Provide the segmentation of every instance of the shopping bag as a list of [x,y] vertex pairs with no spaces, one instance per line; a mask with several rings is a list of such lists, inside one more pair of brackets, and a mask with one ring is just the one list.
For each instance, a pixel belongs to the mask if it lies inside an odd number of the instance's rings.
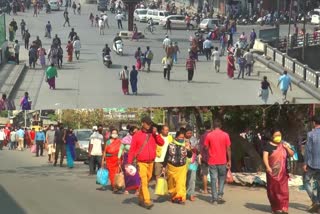
[[107,186],[109,177],[109,173],[107,169],[101,168],[100,168],[97,173],[96,182],[96,183],[101,185],[103,186]]
[[226,179],[226,183],[230,183],[229,184],[234,182],[232,173],[230,169],[228,169]]
[[164,174],[160,175],[164,177],[162,177],[158,178],[155,190],[155,194],[161,196],[167,195],[168,193],[168,186],[166,178]]
[[119,171],[115,176],[114,181],[115,179],[115,187],[118,189],[123,189],[125,186],[124,174],[123,173],[121,167],[119,167]]
[[31,149],[30,149],[32,153],[36,153],[36,145],[34,143],[31,147]]

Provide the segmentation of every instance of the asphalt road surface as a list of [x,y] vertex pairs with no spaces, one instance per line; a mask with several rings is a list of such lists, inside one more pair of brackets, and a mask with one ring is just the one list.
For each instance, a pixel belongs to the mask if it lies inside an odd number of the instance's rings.
[[[137,205],[138,201],[134,195],[113,195],[111,191],[101,192],[96,190],[95,176],[88,176],[88,167],[81,163],[76,164],[74,169],[71,170],[66,168],[54,167],[48,164],[46,157],[36,157],[27,150],[25,152],[4,150],[0,152],[0,209],[2,214],[69,214],[73,213],[82,214],[117,213],[133,213],[168,214],[180,213],[191,214],[201,211],[202,214],[220,213],[255,214],[271,213],[265,189],[263,188],[246,187],[230,185],[226,185],[225,194],[226,204],[222,205],[212,205],[208,202],[211,196],[198,193],[196,202],[187,202],[185,206],[177,205],[170,202],[163,198],[159,199],[152,193],[155,205],[152,210],[145,210]],[[291,189],[290,192],[290,214],[296,214],[305,213],[310,202],[306,193]],[[151,193],[155,190],[150,189]]]
[[[59,72],[56,82],[57,90],[50,90],[44,79],[44,72],[38,65],[36,70],[29,69],[15,95],[17,105],[24,92],[28,91],[33,102],[32,108],[37,109],[95,108],[120,106],[125,107],[135,107],[148,106],[152,107],[173,106],[218,105],[235,105],[262,104],[261,99],[257,96],[260,85],[260,81],[264,75],[268,76],[275,93],[270,98],[268,103],[282,102],[280,90],[276,88],[277,80],[279,76],[259,63],[255,63],[253,76],[247,77],[243,80],[236,80],[228,79],[226,73],[226,57],[222,58],[220,73],[215,73],[212,66],[212,62],[207,62],[204,56],[200,56],[193,82],[187,84],[187,73],[185,67],[185,60],[189,46],[189,38],[195,31],[173,30],[170,36],[172,40],[178,42],[181,50],[177,64],[173,68],[170,83],[163,78],[161,60],[164,55],[162,44],[166,31],[157,26],[156,35],[147,34],[145,39],[137,41],[124,40],[124,56],[119,56],[112,52],[113,66],[109,69],[102,64],[101,52],[106,42],[111,46],[115,35],[118,31],[114,15],[109,13],[109,21],[110,29],[105,29],[105,35],[99,35],[98,29],[90,26],[89,19],[90,12],[97,14],[96,5],[82,5],[82,16],[74,15],[70,10],[70,23],[80,37],[82,45],[80,60],[65,64]],[[49,14],[42,13],[37,17],[32,17],[32,10],[25,13],[20,13],[14,17],[19,24],[22,18],[26,20],[28,28],[32,36],[31,41],[35,40],[35,36],[39,35],[45,48],[48,49],[52,39],[44,38],[44,29],[47,21],[51,21],[53,28],[52,36],[57,33],[62,40],[64,49],[71,28],[62,26],[64,20],[62,11]],[[138,96],[124,96],[121,90],[121,82],[118,75],[124,64],[130,67],[135,64],[134,53],[138,46],[144,51],[148,45],[155,54],[150,73],[140,72],[138,78]],[[288,92],[288,100],[295,103],[313,103],[318,101],[310,95],[295,86],[292,92]],[[245,32],[249,35],[252,28],[258,30],[269,26],[238,26],[238,32]],[[27,60],[27,52],[21,44],[21,60]],[[281,26],[281,34],[286,36],[287,26]],[[138,22],[138,30],[143,31],[146,25]],[[128,22],[124,21],[122,25],[126,28]],[[7,22],[11,22],[11,17],[7,16]],[[16,37],[21,40],[19,31]],[[236,34],[235,39],[240,36]]]

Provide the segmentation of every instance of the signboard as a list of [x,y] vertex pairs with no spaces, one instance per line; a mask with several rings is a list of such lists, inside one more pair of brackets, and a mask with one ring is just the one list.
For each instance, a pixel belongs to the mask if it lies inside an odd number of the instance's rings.
[[104,108],[104,110],[103,108],[104,112],[112,112],[121,113],[125,113],[126,112],[126,108]]
[[3,44],[6,40],[6,31],[5,18],[5,14],[1,14],[3,15],[0,15],[0,46],[4,45]]
[[268,29],[264,29],[260,30],[259,31],[258,39],[259,38],[262,40],[267,41],[271,41],[275,40],[279,38],[279,28],[272,28]]

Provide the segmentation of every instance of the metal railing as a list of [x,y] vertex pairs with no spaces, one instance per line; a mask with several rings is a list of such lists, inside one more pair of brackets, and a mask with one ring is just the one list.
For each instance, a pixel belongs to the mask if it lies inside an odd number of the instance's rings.
[[[289,39],[285,39],[288,37],[282,38],[281,37],[278,41],[277,48],[281,51],[285,51],[287,45],[289,44],[289,47],[290,49],[299,47],[303,47],[304,43],[304,36],[302,35],[298,35],[294,34],[289,36]],[[314,45],[320,45],[320,35],[315,36],[312,34],[306,33],[305,40],[305,45],[306,47]]]
[[266,56],[281,66],[286,70],[296,75],[302,81],[313,87],[319,88],[320,86],[319,87],[320,72],[314,70],[293,58],[289,57],[287,54],[283,53],[275,48],[271,47],[270,45],[266,45],[265,50],[265,56]]

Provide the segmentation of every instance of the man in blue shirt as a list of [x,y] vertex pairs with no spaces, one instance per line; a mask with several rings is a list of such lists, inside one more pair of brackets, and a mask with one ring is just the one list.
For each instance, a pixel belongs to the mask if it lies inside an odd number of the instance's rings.
[[313,187],[311,180],[317,181],[318,184],[319,184],[320,180],[320,116],[318,115],[313,118],[314,125],[314,129],[310,132],[308,133],[307,142],[305,146],[304,164],[303,169],[305,173],[303,178],[304,180],[304,185],[307,193],[312,201],[312,204],[308,211],[312,213],[317,211],[319,209],[320,201],[320,186],[318,185],[317,186],[317,194],[314,194]]
[[40,151],[40,156],[43,156],[44,143],[46,138],[45,134],[42,128],[39,128],[41,129],[37,132],[36,133],[35,139],[36,143],[36,157],[39,157],[39,149]]
[[278,88],[280,84],[280,89],[282,92],[283,97],[283,101],[286,101],[287,96],[287,92],[290,86],[290,91],[292,91],[291,78],[287,75],[287,71],[284,71],[282,76],[280,77],[278,81],[278,86],[277,84]]
[[25,133],[23,129],[20,127],[18,131],[16,133],[18,145],[18,150],[22,151],[24,148],[24,137]]
[[203,43],[203,49],[207,59],[207,61],[211,60],[211,53],[212,43],[209,39],[208,36],[205,41]]

